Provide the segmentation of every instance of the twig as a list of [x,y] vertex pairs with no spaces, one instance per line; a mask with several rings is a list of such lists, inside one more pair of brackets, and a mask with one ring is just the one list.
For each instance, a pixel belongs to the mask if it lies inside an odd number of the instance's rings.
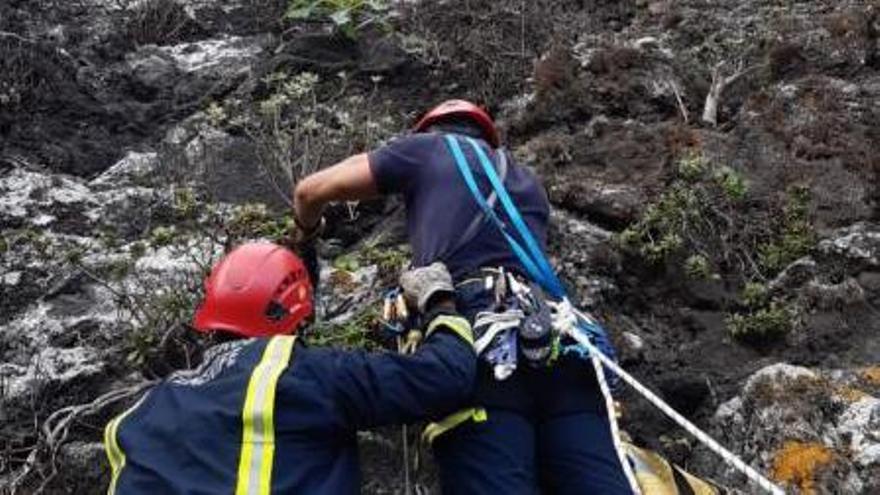
[[685,124],[689,124],[689,113],[685,104],[682,97],[681,92],[677,84],[671,79],[667,79],[667,84],[673,92],[676,99]]
[[712,71],[712,84],[709,92],[706,98],[702,120],[706,123],[711,125],[716,128],[718,124],[718,110],[722,96],[727,89],[744,77],[754,72],[764,65],[755,65],[748,68],[743,68],[741,62],[737,69],[731,76],[723,77],[721,71],[725,64],[723,61],[714,67]]
[[43,446],[48,450],[52,469],[50,473],[33,493],[37,495],[43,492],[47,485],[57,474],[57,468],[55,462],[57,451],[66,440],[72,423],[78,418],[84,415],[93,415],[111,404],[131,397],[139,393],[148,387],[154,385],[156,381],[148,381],[124,388],[112,390],[100,396],[89,403],[64,407],[52,413],[43,423],[41,442],[32,449],[24,465],[20,469],[10,485],[10,495],[15,495],[21,484],[36,466]]

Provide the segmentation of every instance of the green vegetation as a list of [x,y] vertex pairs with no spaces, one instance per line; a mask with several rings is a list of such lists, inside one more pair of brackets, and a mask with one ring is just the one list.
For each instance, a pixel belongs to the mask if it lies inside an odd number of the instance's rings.
[[658,199],[647,207],[641,219],[619,234],[616,240],[625,251],[651,264],[678,267],[683,275],[693,280],[707,280],[724,276],[729,280],[739,280],[743,287],[739,298],[740,308],[728,314],[726,324],[730,335],[740,342],[758,345],[781,340],[797,325],[802,310],[797,301],[787,300],[784,296],[770,294],[766,282],[794,261],[808,254],[816,242],[816,236],[809,219],[809,190],[801,187],[790,189],[782,202],[773,197],[757,198],[750,195],[748,183],[738,171],[726,166],[717,166],[700,153],[692,150],[678,159],[672,181]]
[[326,18],[333,22],[338,30],[353,39],[357,34],[358,30],[368,25],[377,23],[385,27],[386,25],[385,17],[389,8],[388,2],[383,0],[291,0],[284,18],[295,20]]
[[772,301],[768,306],[746,314],[732,314],[727,316],[726,323],[729,332],[732,337],[743,342],[751,344],[762,344],[769,343],[783,339],[792,329],[795,315],[789,306]]
[[161,226],[153,229],[149,238],[149,244],[154,247],[162,247],[167,246],[174,242],[178,235],[177,229],[173,226],[169,227]]
[[379,321],[380,315],[380,302],[373,304],[367,305],[357,313],[343,323],[337,324],[331,324],[324,322],[317,323],[306,329],[304,333],[310,345],[323,346],[340,346],[345,348],[374,349],[378,346],[371,336]]
[[293,227],[293,221],[290,213],[282,215],[272,214],[264,203],[250,203],[238,206],[233,209],[231,216],[224,226],[228,238],[238,240],[253,238],[265,238],[275,242],[282,241],[289,233]]
[[729,239],[737,234],[728,220],[730,211],[734,210],[748,194],[747,183],[739,173],[728,167],[715,167],[701,154],[691,150],[677,162],[675,179],[657,201],[647,207],[641,219],[618,235],[617,240],[621,247],[655,265],[670,262],[678,263],[689,277],[705,279],[714,277],[720,260],[708,253],[719,253],[721,257],[727,257],[731,254],[725,251]]
[[[802,187],[791,188],[783,205],[775,204],[771,198],[750,197],[748,184],[742,174],[729,166],[716,166],[700,153],[691,150],[678,159],[672,181],[659,198],[647,207],[640,220],[617,235],[616,241],[628,254],[633,254],[654,265],[678,265],[688,277],[700,279],[711,278],[721,273],[737,275],[743,283],[755,280],[764,280],[777,274],[792,262],[809,253],[817,239],[809,218],[809,190]],[[764,208],[767,218],[756,220],[749,215]]]
[[748,282],[741,291],[740,300],[745,310],[740,313],[729,313],[726,319],[726,326],[730,336],[741,342],[756,346],[770,344],[783,340],[797,325],[802,313],[801,307],[794,301],[788,301],[780,296],[773,296],[766,284],[755,282]]
[[809,190],[799,186],[788,191],[787,200],[777,234],[768,242],[763,243],[759,248],[759,262],[768,272],[775,273],[779,272],[792,262],[808,254],[816,242],[816,234],[808,218]]
[[685,272],[689,278],[697,280],[706,280],[712,278],[713,275],[709,261],[704,255],[693,255],[688,257],[684,264]]
[[754,282],[748,282],[742,290],[740,298],[744,305],[750,308],[757,308],[766,305],[769,301],[769,296],[767,287],[763,284]]
[[366,243],[357,251],[336,258],[333,263],[335,269],[349,271],[355,271],[365,266],[377,265],[380,274],[391,274],[396,277],[400,270],[404,268],[411,258],[411,252],[409,246],[405,244],[396,246],[381,246],[381,238]]

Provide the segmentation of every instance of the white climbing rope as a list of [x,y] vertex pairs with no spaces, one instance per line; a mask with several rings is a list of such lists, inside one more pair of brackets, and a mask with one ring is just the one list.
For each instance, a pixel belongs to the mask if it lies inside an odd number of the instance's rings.
[[[597,358],[602,364],[613,372],[643,396],[651,403],[728,463],[765,491],[774,495],[786,495],[782,489],[723,446],[675,410],[611,359],[606,356],[592,344],[587,336],[574,325],[564,325],[563,331],[587,349],[593,357]],[[574,307],[570,306],[575,314],[586,321],[593,321]]]

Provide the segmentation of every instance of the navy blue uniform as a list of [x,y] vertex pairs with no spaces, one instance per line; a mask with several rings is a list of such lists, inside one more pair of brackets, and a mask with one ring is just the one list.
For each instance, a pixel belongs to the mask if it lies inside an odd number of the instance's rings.
[[111,421],[105,430],[105,441],[113,473],[110,493],[143,494],[353,494],[361,491],[356,436],[358,429],[439,417],[461,407],[474,385],[475,362],[469,325],[461,317],[441,316],[432,323],[427,340],[415,354],[349,352],[323,348],[308,348],[289,336],[233,342],[211,349],[199,369],[178,374],[149,391],[133,408]]
[[[553,367],[536,369],[523,364],[505,381],[494,380],[491,365],[479,359],[474,409],[452,417],[425,432],[432,439],[444,493],[452,494],[521,493],[598,493],[614,495],[632,493],[615,446],[608,417],[608,406],[603,399],[590,362],[565,356]],[[399,139],[369,155],[371,170],[381,192],[403,194],[407,210],[407,230],[417,266],[443,260],[458,284],[479,268],[500,266],[522,273],[522,266],[495,225],[485,218],[477,234],[462,244],[460,237],[481,210],[463,181],[441,133],[425,133]],[[535,237],[544,250],[550,207],[542,186],[529,171],[511,162],[503,183]],[[472,322],[476,313],[489,307],[492,294],[479,285],[472,289],[465,284],[457,286],[457,309]],[[462,149],[485,198],[493,190],[471,148]],[[496,152],[479,141],[490,158]]]
[[[426,266],[438,260],[446,264],[455,281],[481,267],[502,266],[518,270],[520,264],[492,223],[485,220],[472,238],[479,240],[460,245],[460,237],[481,210],[464,184],[440,133],[428,133],[404,137],[369,154],[370,168],[382,194],[402,194],[406,204],[408,238],[412,248],[414,266]],[[522,167],[512,166],[505,176],[505,185],[520,209],[525,221],[543,247],[546,242],[546,229],[549,216],[549,204],[544,190],[531,172]],[[482,169],[473,168],[481,190],[488,196],[491,188]],[[471,163],[478,163],[469,148],[464,150]]]

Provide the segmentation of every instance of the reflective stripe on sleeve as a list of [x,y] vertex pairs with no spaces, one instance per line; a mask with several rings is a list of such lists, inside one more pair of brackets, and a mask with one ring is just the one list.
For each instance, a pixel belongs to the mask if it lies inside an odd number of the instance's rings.
[[260,361],[251,374],[242,413],[242,448],[239,461],[236,495],[268,495],[271,491],[271,482],[275,445],[274,411],[276,386],[281,373],[286,369],[290,361],[295,341],[295,336],[278,336],[272,338],[266,346]]
[[106,454],[111,467],[111,480],[107,491],[108,495],[115,495],[117,482],[126,463],[126,456],[120,445],[118,435],[119,426],[122,421],[142,404],[149,394],[148,391],[131,407],[111,420],[106,426],[104,432],[104,445]]
[[451,330],[469,344],[473,347],[474,341],[471,326],[467,320],[461,316],[441,315],[433,319],[428,326],[426,333],[426,336],[430,336],[439,326],[443,326]]
[[448,416],[439,422],[429,424],[425,429],[422,435],[422,440],[429,445],[438,437],[467,421],[472,420],[477,423],[486,421],[488,417],[485,409],[481,408],[470,408],[459,411]]

